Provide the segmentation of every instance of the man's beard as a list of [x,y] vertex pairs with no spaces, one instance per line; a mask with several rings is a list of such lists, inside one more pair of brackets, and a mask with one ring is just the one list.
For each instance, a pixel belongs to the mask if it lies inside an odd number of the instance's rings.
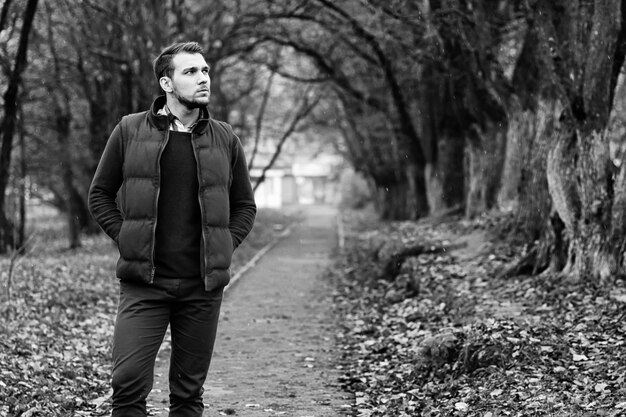
[[186,99],[188,98],[182,97],[174,88],[173,90],[173,94],[176,99],[184,106],[188,109],[191,110],[198,108],[203,108],[207,106],[207,104],[192,100]]

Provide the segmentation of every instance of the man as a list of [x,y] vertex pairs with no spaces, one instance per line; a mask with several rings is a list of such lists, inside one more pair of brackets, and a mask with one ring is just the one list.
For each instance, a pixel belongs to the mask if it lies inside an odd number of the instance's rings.
[[209,69],[200,46],[194,42],[174,44],[163,50],[153,63],[155,75],[165,95],[156,99],[149,111],[125,116],[114,129],[107,143],[89,190],[89,206],[94,217],[103,230],[117,243],[120,255],[116,272],[120,282],[120,296],[113,341],[112,402],[112,417],[146,416],[146,398],[152,388],[155,359],[168,325],[171,329],[172,345],[169,376],[170,392],[170,417],[201,417],[203,412],[202,387],[207,375],[214,345],[223,289],[230,279],[229,270],[232,253],[253,227],[256,209],[242,146],[229,125],[211,118],[207,109],[210,95]]

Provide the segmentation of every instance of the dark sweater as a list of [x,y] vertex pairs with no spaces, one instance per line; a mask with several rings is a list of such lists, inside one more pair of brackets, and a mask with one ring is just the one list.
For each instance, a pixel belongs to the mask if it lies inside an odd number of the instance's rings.
[[175,278],[201,278],[201,241],[202,237],[201,216],[198,195],[198,182],[196,164],[191,142],[191,134],[186,132],[169,131],[169,140],[162,154],[160,162],[161,182],[158,203],[157,221],[155,247],[155,256],[156,276]]

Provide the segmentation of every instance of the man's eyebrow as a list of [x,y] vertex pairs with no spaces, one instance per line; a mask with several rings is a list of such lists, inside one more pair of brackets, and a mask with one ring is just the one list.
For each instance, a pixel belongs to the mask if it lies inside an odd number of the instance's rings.
[[195,70],[199,70],[197,69],[204,70],[210,70],[211,67],[208,65],[204,65],[202,66],[192,66],[183,68],[182,71]]

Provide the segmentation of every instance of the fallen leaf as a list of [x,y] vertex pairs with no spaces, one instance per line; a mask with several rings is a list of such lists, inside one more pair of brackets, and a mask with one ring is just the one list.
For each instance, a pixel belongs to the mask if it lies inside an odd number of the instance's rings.
[[596,393],[597,392],[600,393],[605,392],[608,385],[609,384],[603,383],[597,383],[594,388]]
[[469,410],[469,406],[467,403],[463,402],[458,402],[456,403],[455,404],[455,409],[459,411],[467,411]]
[[501,389],[495,389],[497,390],[493,390],[490,394],[490,396],[495,397],[496,397],[502,394],[503,392],[503,390]]

